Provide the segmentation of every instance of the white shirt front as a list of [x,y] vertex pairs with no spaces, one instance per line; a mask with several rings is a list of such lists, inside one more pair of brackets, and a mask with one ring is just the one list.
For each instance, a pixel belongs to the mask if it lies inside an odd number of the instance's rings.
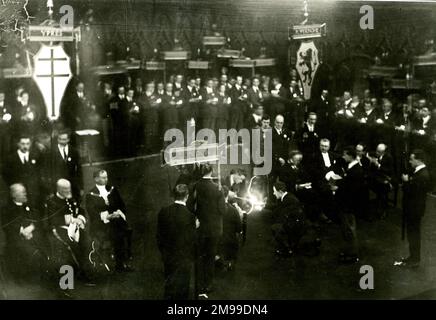
[[178,200],[175,200],[174,203],[177,204],[181,205],[186,206],[186,203],[182,201]]
[[331,165],[331,163],[328,152],[323,152],[321,153],[323,158],[324,164],[328,169]]
[[102,185],[96,185],[97,189],[99,190],[100,196],[104,199],[107,204],[108,200],[109,191],[106,190],[106,186]]
[[355,166],[356,165],[360,164],[361,163],[357,160],[354,160],[348,164],[348,170]]
[[29,152],[23,152],[20,150],[18,150],[18,154],[22,163],[24,164],[29,161]]
[[415,168],[414,174],[415,174],[422,169],[426,167],[426,166],[427,165],[423,164],[418,166]]
[[61,155],[64,160],[66,160],[65,157],[65,156],[68,157],[69,153],[69,149],[67,144],[64,148],[63,146],[58,144],[58,148]]
[[427,125],[430,119],[430,115],[429,115],[425,117],[423,117],[422,121],[423,119],[423,127],[426,128],[427,128]]
[[262,116],[254,114],[253,113],[253,117],[254,119],[257,123],[261,121],[262,117]]
[[314,130],[314,125],[312,124],[307,123],[307,125],[309,132],[313,132]]

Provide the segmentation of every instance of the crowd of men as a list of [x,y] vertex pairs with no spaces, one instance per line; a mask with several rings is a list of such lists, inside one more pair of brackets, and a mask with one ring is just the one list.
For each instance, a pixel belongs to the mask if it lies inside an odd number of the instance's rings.
[[[425,208],[425,196],[432,188],[436,142],[436,116],[429,100],[413,95],[395,106],[391,97],[374,97],[368,89],[360,97],[347,91],[341,97],[331,98],[327,90],[305,102],[296,77],[286,87],[278,77],[256,76],[250,79],[223,74],[218,78],[185,78],[181,75],[172,75],[167,83],[150,81],[143,86],[141,78],[116,87],[106,82],[100,83],[98,92],[87,92],[83,82],[78,81],[64,97],[59,122],[55,124],[48,122],[44,108],[33,103],[24,87],[20,86],[9,97],[0,91],[0,114],[2,178],[10,190],[10,200],[1,215],[1,225],[5,235],[5,241],[0,237],[0,255],[4,251],[6,266],[20,280],[31,264],[47,270],[47,260],[58,265],[71,263],[79,266],[84,279],[88,277],[90,264],[112,269],[111,259],[96,253],[93,261],[88,248],[95,252],[95,242],[105,247],[103,239],[109,241],[116,271],[129,271],[131,229],[127,222],[126,206],[116,188],[108,186],[107,172],[99,170],[94,174],[95,187],[84,194],[80,155],[74,143],[76,130],[96,128],[101,134],[101,143],[115,156],[133,156],[141,152],[156,152],[162,148],[164,131],[173,128],[186,129],[186,122],[195,123],[196,128],[225,129],[259,128],[272,131],[273,166],[265,187],[269,195],[268,206],[273,212],[272,228],[277,247],[276,254],[287,257],[302,249],[301,239],[308,225],[316,227],[336,221],[342,224],[347,246],[340,254],[340,262],[356,262],[359,256],[356,229],[356,216],[367,219],[386,217],[390,195],[396,197],[401,183],[407,196],[402,196],[411,256],[403,265],[418,265],[420,222]],[[207,296],[211,290],[216,257],[220,256],[230,270],[236,260],[239,234],[243,231],[247,203],[239,199],[245,197],[247,173],[233,171],[222,189],[213,182],[211,166],[203,166],[199,172],[187,173],[174,189],[175,203],[159,212],[158,241],[165,267],[167,298],[187,298],[190,278],[188,271],[194,258],[198,256],[197,293]],[[368,203],[372,192],[376,200],[375,210],[370,210]],[[52,141],[47,135],[54,127],[55,137]],[[31,261],[22,264],[20,259],[37,259],[38,263]]]

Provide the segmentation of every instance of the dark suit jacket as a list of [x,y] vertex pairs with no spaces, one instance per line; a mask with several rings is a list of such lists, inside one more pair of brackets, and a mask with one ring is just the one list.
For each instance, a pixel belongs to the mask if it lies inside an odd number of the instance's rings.
[[57,144],[53,148],[49,154],[49,158],[45,160],[45,171],[47,177],[52,177],[52,184],[55,184],[57,180],[62,178],[66,179],[70,181],[74,189],[79,190],[83,188],[83,182],[82,169],[80,163],[80,157],[79,153],[75,148],[68,144],[68,153],[67,158],[65,161],[61,154]]
[[263,93],[262,95],[261,90],[259,87],[257,92],[254,91],[253,87],[252,87],[247,90],[248,99],[247,100],[249,105],[255,106],[257,105],[261,105],[263,101]]
[[48,199],[46,205],[46,216],[49,223],[50,230],[55,229],[61,231],[60,227],[65,226],[65,215],[71,215],[76,219],[79,215],[86,216],[82,210],[79,206],[76,200],[72,199],[62,199],[55,195],[51,195]]
[[253,129],[257,127],[260,127],[261,125],[260,121],[258,122],[256,122],[254,118],[252,113],[250,113],[250,114],[247,118],[245,122],[245,128],[249,129],[249,130]]
[[41,158],[39,154],[31,150],[29,153],[29,160],[27,164],[23,164],[16,150],[7,157],[3,166],[3,177],[7,185],[9,186],[15,183],[22,183],[28,187],[38,187],[40,180],[42,164],[41,163]]
[[39,231],[40,223],[38,216],[26,203],[21,206],[16,205],[11,199],[1,211],[1,217],[3,230],[6,238],[6,242],[8,246],[19,246],[24,243],[28,243],[20,234],[20,227],[26,228],[33,223],[35,227],[35,229],[33,233],[34,237],[34,241],[38,239],[38,235]]
[[280,201],[277,207],[274,212],[274,217],[275,223],[279,223],[289,227],[293,225],[298,220],[302,221],[304,217],[303,207],[297,197],[292,192],[288,192],[285,196],[282,201]]
[[339,181],[338,186],[339,187],[336,193],[336,196],[341,207],[344,211],[349,212],[355,212],[359,208],[361,200],[361,195],[363,190],[364,182],[364,172],[362,167],[359,163],[349,169],[345,169],[342,175],[343,179]]
[[157,232],[157,243],[163,257],[164,262],[172,261],[174,262],[182,260],[193,260],[194,256],[195,236],[196,229],[195,224],[195,216],[186,207],[180,204],[173,203],[169,206],[161,209],[158,215]]
[[288,162],[278,169],[278,176],[279,180],[286,184],[288,191],[295,193],[297,184],[307,183],[311,180],[308,174],[303,166],[301,165],[295,169],[291,167],[293,166]]
[[317,151],[307,162],[308,162],[310,167],[310,173],[314,182],[318,182],[317,183],[326,181],[325,179],[325,175],[330,171],[336,171],[336,161],[338,157],[333,153],[329,151],[328,153],[330,161],[331,166],[330,167],[326,167],[324,161],[321,151]]
[[299,144],[301,149],[304,154],[312,154],[319,146],[319,142],[320,138],[322,138],[323,133],[320,129],[319,125],[315,124],[314,129],[311,133],[308,127],[306,123],[305,123],[303,127],[297,134],[298,140],[299,140]]
[[404,193],[403,200],[403,207],[404,213],[407,217],[412,218],[414,217],[419,218],[423,217],[425,212],[426,204],[427,193],[430,189],[430,177],[427,168],[423,168],[416,173],[409,175],[409,181],[403,184],[403,189]]
[[370,164],[370,175],[371,179],[377,183],[384,183],[384,181],[391,181],[394,176],[394,161],[391,155],[389,154],[385,154],[379,162],[380,163],[380,167],[375,166],[374,164]]
[[200,222],[199,232],[202,237],[218,237],[222,235],[222,218],[225,211],[225,204],[223,195],[216,184],[209,179],[204,179],[204,178],[197,182],[194,188],[194,196],[188,199],[188,206],[195,214],[198,218]]
[[285,160],[288,158],[289,154],[289,149],[291,136],[289,132],[285,129],[282,129],[280,136],[275,129],[276,128],[272,128],[272,154],[273,160],[277,161],[279,157]]
[[231,243],[238,244],[238,239],[237,235],[242,231],[242,226],[241,219],[238,212],[236,208],[229,203],[225,203],[225,211],[223,217],[223,243]]
[[120,209],[127,217],[126,207],[124,202],[121,197],[121,196],[116,187],[106,186],[106,190],[110,191],[108,198],[109,202],[108,206],[100,195],[99,189],[95,186],[86,194],[86,210],[90,220],[90,227],[92,231],[97,230],[102,230],[104,224],[100,217],[100,213],[106,211],[112,213]]

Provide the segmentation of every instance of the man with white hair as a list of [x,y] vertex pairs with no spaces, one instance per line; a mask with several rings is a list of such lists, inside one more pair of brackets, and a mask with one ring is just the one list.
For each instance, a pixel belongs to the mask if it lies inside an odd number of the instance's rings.
[[377,213],[381,218],[385,218],[388,202],[388,196],[389,192],[392,188],[392,186],[394,175],[394,164],[392,156],[387,152],[387,148],[386,144],[381,143],[377,146],[376,151],[374,156],[370,158],[369,179],[370,188],[373,190],[376,195],[377,209]]
[[80,208],[77,201],[73,198],[71,184],[67,179],[59,179],[56,184],[56,193],[49,197],[46,204],[46,214],[51,234],[51,240],[53,244],[53,257],[55,264],[59,267],[66,264],[75,265],[82,271],[85,269],[87,253],[86,246],[87,245],[84,230],[87,225],[87,220],[82,208]]
[[42,264],[43,251],[41,247],[41,233],[40,222],[36,213],[28,204],[26,188],[20,183],[10,185],[10,199],[7,205],[3,208],[1,213],[2,219],[2,227],[6,237],[5,258],[6,265],[10,275],[17,281],[37,281],[42,274],[40,268]]

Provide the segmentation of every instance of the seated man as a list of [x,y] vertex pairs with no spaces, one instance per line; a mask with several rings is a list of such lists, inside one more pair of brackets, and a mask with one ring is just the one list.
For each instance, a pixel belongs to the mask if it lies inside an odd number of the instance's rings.
[[91,224],[91,237],[96,238],[101,241],[110,240],[115,258],[115,268],[117,272],[128,271],[132,271],[132,269],[128,264],[128,260],[132,258],[131,251],[131,237],[132,231],[127,222],[126,207],[117,188],[113,186],[108,186],[108,173],[104,170],[97,170],[93,175],[95,183],[94,188],[90,190],[86,196],[86,209],[89,215]]
[[79,206],[77,202],[73,197],[71,183],[65,179],[59,179],[56,184],[56,193],[49,197],[46,204],[46,214],[51,232],[52,254],[55,269],[57,274],[61,266],[69,264],[78,268],[80,277],[87,281],[86,271],[88,266],[87,261],[87,257],[89,252],[89,248],[85,234],[85,228],[87,225],[87,220],[82,209]]
[[5,258],[6,266],[13,279],[17,281],[39,281],[42,274],[44,260],[46,255],[43,249],[41,240],[42,230],[38,215],[28,204],[27,193],[25,187],[21,184],[12,184],[10,187],[10,200],[6,206],[2,209],[2,225],[6,240],[5,253]]
[[319,213],[313,200],[315,198],[315,194],[312,185],[311,179],[306,169],[302,164],[303,158],[303,154],[299,151],[294,150],[290,152],[290,156],[285,165],[280,168],[278,174],[278,181],[285,183],[288,191],[294,193],[299,200],[304,204],[307,217],[314,222],[319,219]]

